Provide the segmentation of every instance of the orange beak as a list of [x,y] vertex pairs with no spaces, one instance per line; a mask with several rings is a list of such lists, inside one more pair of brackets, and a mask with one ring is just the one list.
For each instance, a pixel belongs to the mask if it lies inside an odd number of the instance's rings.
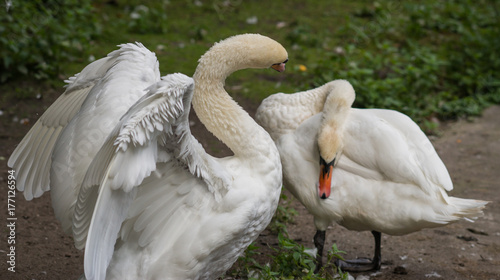
[[274,64],[270,67],[277,71],[280,72],[284,72],[285,70],[285,65],[288,60],[288,59],[284,61],[285,62],[279,63]]
[[321,157],[320,162],[320,166],[319,189],[319,197],[322,199],[326,199],[330,196],[331,190],[331,185],[333,169],[334,162],[335,160],[330,163],[326,163]]
[[275,64],[270,67],[277,71],[280,72],[284,72],[285,70],[285,63],[278,63],[280,64]]

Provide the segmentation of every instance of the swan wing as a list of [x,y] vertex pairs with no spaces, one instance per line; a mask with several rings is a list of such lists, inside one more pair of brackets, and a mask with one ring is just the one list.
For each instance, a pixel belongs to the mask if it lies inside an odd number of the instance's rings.
[[70,121],[80,109],[84,101],[99,79],[113,64],[113,60],[109,57],[105,57],[94,62],[85,67],[81,72],[65,81],[68,83],[65,91],[44,113],[34,125],[16,148],[10,157],[7,165],[17,171],[17,186],[19,191],[24,191],[24,197],[28,200],[39,197],[46,191],[50,190],[49,174],[51,163],[51,157],[54,146],[60,134]]
[[109,134],[121,117],[135,101],[146,93],[145,88],[160,80],[158,64],[155,54],[146,49],[141,43],[120,45],[120,49],[113,51],[106,57],[91,63],[80,72],[66,81],[68,84],[65,91],[46,111],[27,134],[9,159],[9,163],[16,171],[19,191],[24,191],[24,195],[27,200],[40,196],[49,189],[55,214],[65,232],[71,232],[73,211],[78,192],[87,169],[92,159],[100,148]]
[[144,96],[124,115],[92,162],[85,176],[76,204],[73,220],[73,230],[75,241],[80,248],[85,243],[85,274],[88,279],[104,279],[117,236],[137,191],[136,187],[157,168],[157,163],[168,162],[173,163],[171,172],[177,171],[179,166],[189,170],[193,178],[202,179],[216,198],[221,197],[229,187],[230,177],[220,167],[216,161],[207,154],[191,134],[189,129],[188,116],[193,90],[193,80],[183,74],[173,74],[162,78],[162,80],[148,89],[148,93]]
[[[122,225],[112,258],[112,265],[108,268],[107,277],[123,278],[122,275],[133,275],[138,279],[158,277],[172,279],[192,279],[188,276],[204,278],[202,271],[206,269],[217,271],[228,264],[225,263],[215,263],[226,259],[226,254],[231,255],[231,250],[238,250],[240,244],[231,243],[232,239],[246,230],[252,230],[252,224],[245,219],[248,208],[244,201],[239,201],[240,196],[230,195],[238,208],[233,208],[229,211],[215,200],[207,187],[206,182],[195,176],[184,166],[172,161],[167,163],[159,162],[156,169],[151,176],[147,177],[137,189],[137,195],[129,209],[127,217]],[[163,260],[159,262],[151,262],[146,265],[147,269],[125,267],[124,264],[146,262],[151,259],[159,259]],[[230,250],[221,249],[228,243],[232,244]],[[213,267],[209,268],[205,267],[209,262]],[[227,194],[222,200],[226,201]]]
[[[447,191],[451,191],[453,188],[453,184],[448,171],[429,139],[416,123],[412,121],[409,117],[399,112],[388,110],[377,110],[377,114],[383,117],[404,135],[408,144],[408,149],[412,154],[415,162],[420,168],[421,172],[428,181],[440,186]],[[394,117],[391,115],[396,115],[400,117]]]
[[352,109],[350,127],[347,131],[348,135],[345,139],[346,146],[343,151],[354,163],[377,172],[387,179],[395,182],[416,184],[429,195],[440,189],[449,190],[453,188],[450,176],[444,164],[438,155],[430,141],[420,128],[407,116],[396,111],[379,109]]

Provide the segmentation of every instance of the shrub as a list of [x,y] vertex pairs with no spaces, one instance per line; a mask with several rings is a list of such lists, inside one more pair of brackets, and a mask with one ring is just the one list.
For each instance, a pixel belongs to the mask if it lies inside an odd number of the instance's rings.
[[[433,127],[429,120],[436,116],[444,119],[455,118],[480,114],[486,105],[500,101],[500,56],[497,49],[500,42],[500,20],[498,3],[491,1],[467,1],[432,1],[408,2],[378,1],[346,17],[346,23],[333,35],[341,42],[336,46],[325,46],[321,61],[310,67],[315,87],[335,79],[348,79],[353,85],[357,94],[355,106],[360,107],[395,109],[408,115],[423,126],[425,130]],[[288,38],[294,43],[305,44],[296,33],[303,29],[295,29]]]
[[98,25],[92,12],[91,1],[61,0],[63,1],[50,0],[38,1],[19,1],[5,2],[4,11],[0,12],[0,55],[1,59],[0,68],[0,82],[19,76],[29,75],[39,79],[49,78],[57,75],[60,63],[74,60],[89,43],[91,38],[99,33]]

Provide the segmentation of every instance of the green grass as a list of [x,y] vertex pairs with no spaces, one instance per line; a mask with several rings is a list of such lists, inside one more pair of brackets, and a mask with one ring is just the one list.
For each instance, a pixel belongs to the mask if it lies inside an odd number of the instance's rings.
[[290,59],[285,73],[257,70],[240,71],[228,78],[227,85],[231,94],[244,96],[256,102],[275,92],[292,92],[308,89],[338,78],[348,79],[357,91],[356,107],[395,109],[409,115],[428,132],[436,132],[439,128],[434,119],[452,119],[477,115],[488,105],[500,102],[500,58],[496,47],[500,45],[500,3],[491,0],[473,1],[462,0],[448,1],[326,1],[306,2],[302,1],[178,0],[174,1],[119,1],[114,6],[102,1],[93,2],[93,11],[88,23],[82,21],[80,13],[65,13],[73,25],[97,26],[94,34],[88,30],[78,38],[92,38],[79,44],[84,47],[71,56],[67,55],[45,62],[57,64],[59,75],[51,76],[52,83],[62,87],[61,77],[68,77],[78,72],[89,63],[89,56],[97,59],[104,56],[121,43],[139,41],[158,54],[162,75],[178,71],[192,76],[198,59],[214,42],[239,33],[259,33],[270,36],[283,44],[289,53]]
[[[315,28],[325,29],[322,24],[330,21],[339,23],[344,21],[344,14],[351,12],[361,4],[335,6],[335,12],[331,12],[330,1],[319,1],[319,5],[305,4],[301,1],[288,1],[284,9],[283,2],[265,1],[202,1],[201,7],[193,3],[197,1],[169,1],[161,2],[151,1],[144,3],[140,1],[119,1],[119,7],[102,3],[94,4],[94,11],[100,15],[98,24],[102,27],[102,34],[90,42],[89,46],[72,62],[66,62],[61,65],[61,73],[67,77],[79,72],[89,62],[88,57],[100,58],[116,48],[118,44],[137,41],[144,43],[148,48],[156,52],[160,62],[160,70],[163,74],[178,72],[192,75],[196,67],[198,58],[214,43],[230,36],[242,33],[260,33],[271,37],[282,43],[289,51],[290,58],[285,75],[270,71],[254,70],[240,71],[228,78],[227,85],[242,85],[241,90],[236,90],[231,94],[240,94],[258,101],[275,92],[293,92],[302,87],[301,83],[297,83],[297,77],[302,77],[296,66],[307,63],[307,59],[298,53],[293,52],[291,48],[294,43],[287,39],[292,31],[303,22],[314,24]],[[131,14],[139,10],[145,20],[131,20]],[[257,24],[247,24],[247,19],[257,16]],[[335,30],[339,25],[328,26],[326,30]],[[322,10],[320,16],[313,16],[318,10]],[[285,27],[278,27],[279,23],[285,23]],[[138,9],[139,4],[148,7]]]
[[[399,2],[381,1],[355,13],[336,35],[346,41],[341,46],[343,52],[331,53],[326,59],[316,63],[313,71],[316,84],[321,84],[335,78],[348,79],[357,91],[356,107],[375,107],[395,109],[407,114],[426,129],[437,129],[428,121],[436,116],[443,119],[450,119],[478,115],[487,106],[500,100],[500,56],[496,50],[500,42],[499,6],[497,2],[487,1],[429,1]],[[328,70],[337,69],[336,73]]]

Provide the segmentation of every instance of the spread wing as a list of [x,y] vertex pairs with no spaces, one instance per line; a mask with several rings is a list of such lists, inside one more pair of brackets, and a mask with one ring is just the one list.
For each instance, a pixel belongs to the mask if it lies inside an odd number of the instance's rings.
[[87,96],[101,76],[111,67],[114,61],[111,57],[105,57],[94,62],[85,67],[82,71],[66,81],[68,84],[64,93],[51,105],[34,125],[20,143],[9,158],[8,166],[16,170],[17,178],[17,186],[19,191],[24,191],[25,200],[31,200],[35,197],[39,197],[46,191],[50,190],[49,173],[51,162],[51,156],[55,143],[62,131],[79,110]]
[[172,169],[162,169],[163,176],[170,176],[181,168],[188,170],[192,178],[200,178],[216,199],[220,199],[230,187],[231,177],[202,147],[190,133],[188,117],[193,90],[193,80],[183,74],[173,74],[162,78],[160,82],[150,87],[148,93],[144,96],[126,113],[110,135],[90,165],[82,185],[76,204],[73,220],[73,231],[77,247],[85,247],[85,272],[87,279],[104,279],[107,267],[113,254],[114,245],[119,231],[137,192],[137,188],[157,167],[157,163],[169,163]]
[[53,153],[58,139],[70,122],[74,118],[84,105],[87,98],[98,98],[104,94],[105,88],[113,75],[117,75],[115,69],[123,60],[130,60],[130,63],[125,66],[130,68],[133,63],[138,68],[142,67],[147,70],[141,73],[145,76],[152,71],[153,75],[146,77],[141,77],[142,81],[151,84],[151,80],[158,81],[159,77],[158,63],[154,54],[148,50],[140,43],[119,45],[121,48],[108,54],[108,56],[91,63],[80,72],[66,81],[68,85],[65,91],[46,111],[22,140],[9,159],[8,165],[16,170],[18,191],[24,191],[24,195],[27,200],[40,196],[51,188],[50,173]]

